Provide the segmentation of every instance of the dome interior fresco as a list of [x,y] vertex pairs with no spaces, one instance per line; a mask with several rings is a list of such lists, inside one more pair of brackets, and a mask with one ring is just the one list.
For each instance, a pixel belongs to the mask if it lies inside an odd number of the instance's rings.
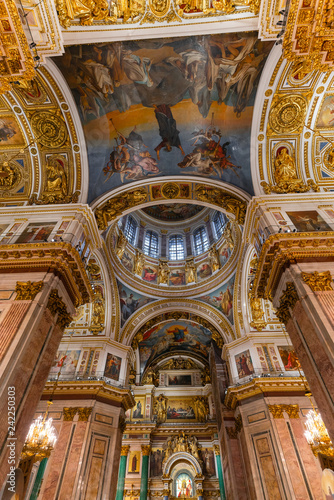
[[159,221],[170,222],[176,222],[185,220],[189,219],[193,217],[202,211],[204,207],[195,205],[178,203],[172,204],[154,205],[147,208],[143,209],[143,212],[153,218]]
[[67,47],[64,56],[53,58],[70,87],[80,115],[87,144],[90,177],[88,203],[109,190],[129,182],[169,175],[193,175],[226,181],[253,194],[250,166],[250,133],[254,102],[258,83],[265,61],[274,43],[259,41],[255,32],[226,34],[106,43]]

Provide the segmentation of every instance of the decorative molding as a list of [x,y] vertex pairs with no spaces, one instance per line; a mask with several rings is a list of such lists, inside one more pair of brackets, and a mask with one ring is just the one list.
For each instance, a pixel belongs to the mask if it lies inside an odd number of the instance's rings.
[[271,413],[272,414],[274,419],[279,419],[284,418],[283,412],[285,412],[288,414],[289,418],[299,418],[299,408],[298,404],[275,404],[273,405],[268,405],[268,408]]
[[34,300],[37,294],[42,290],[43,286],[43,281],[33,282],[30,281],[26,282],[22,282],[18,281],[16,284],[15,291],[17,295],[16,294],[15,300]]
[[66,421],[73,421],[74,416],[77,414],[78,410],[78,408],[76,407],[64,407],[63,410],[63,420]]
[[50,311],[53,316],[58,315],[56,323],[63,329],[67,327],[73,320],[71,315],[67,312],[67,308],[64,302],[59,296],[57,289],[52,289],[48,299],[47,307]]
[[220,446],[218,445],[213,445],[213,448],[216,456],[220,455]]
[[286,288],[283,292],[280,299],[280,304],[276,311],[276,315],[280,322],[286,324],[291,317],[291,311],[294,307],[296,303],[299,299],[295,286],[293,282],[286,282]]
[[313,292],[322,291],[333,291],[331,284],[332,284],[332,277],[330,271],[321,272],[321,273],[316,271],[312,273],[301,272],[301,275],[304,282],[310,287]]

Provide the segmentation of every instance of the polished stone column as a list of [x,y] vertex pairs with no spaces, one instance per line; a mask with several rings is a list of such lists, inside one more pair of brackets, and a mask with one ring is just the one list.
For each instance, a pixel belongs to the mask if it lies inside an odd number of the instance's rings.
[[140,500],[147,500],[148,484],[149,459],[149,457],[151,449],[150,445],[142,445],[142,464],[141,475],[140,496]]
[[48,459],[49,458],[43,458],[39,466],[34,483],[31,494],[29,500],[37,500],[42,482],[45,470],[47,465]]
[[216,461],[218,477],[219,482],[220,496],[221,500],[226,500],[225,488],[223,476],[221,458],[219,445],[215,445],[214,448],[216,457]]
[[124,491],[124,487],[126,470],[127,457],[130,447],[131,446],[122,446],[121,451],[118,479],[116,496],[116,500],[123,500]]

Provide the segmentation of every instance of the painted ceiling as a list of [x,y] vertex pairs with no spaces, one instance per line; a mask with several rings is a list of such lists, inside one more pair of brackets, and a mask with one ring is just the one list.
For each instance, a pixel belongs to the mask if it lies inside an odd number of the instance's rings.
[[139,344],[140,364],[142,374],[147,365],[151,364],[153,360],[167,353],[184,354],[193,352],[198,356],[207,359],[209,354],[209,349],[211,341],[211,334],[210,330],[196,323],[189,321],[179,320],[181,321],[173,321],[156,325],[145,333],[143,339]]
[[222,180],[244,189],[253,195],[250,167],[250,132],[254,102],[258,81],[265,62],[273,43],[258,41],[256,32],[225,34],[107,43],[68,47],[64,55],[53,59],[67,80],[75,99],[83,125],[87,144],[90,174],[89,201],[122,184],[157,176],[174,175],[194,175]]
[[162,221],[173,222],[177,221],[186,220],[196,215],[203,210],[204,207],[196,205],[176,203],[172,204],[156,205],[143,209],[143,212],[152,217],[158,220]]

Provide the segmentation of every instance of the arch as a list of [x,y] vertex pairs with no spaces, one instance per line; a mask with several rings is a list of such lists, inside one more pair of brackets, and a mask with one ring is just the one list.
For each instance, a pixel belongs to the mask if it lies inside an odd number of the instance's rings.
[[118,220],[122,216],[135,210],[159,204],[182,203],[190,203],[210,207],[228,214],[229,218],[243,225],[245,218],[247,206],[251,196],[241,189],[221,181],[206,179],[200,179],[193,176],[182,177],[178,176],[167,176],[162,179],[156,179],[148,183],[144,181],[138,181],[115,189],[97,198],[91,205],[96,217],[99,229],[104,230],[113,222]]
[[[129,318],[128,322],[124,325],[123,330],[120,336],[120,341],[126,345],[131,345],[136,335],[141,328],[149,328],[155,324],[154,319],[160,317],[164,313],[180,313],[185,312],[194,314],[203,320],[203,323],[207,322],[224,343],[228,343],[235,339],[235,335],[232,325],[214,308],[208,304],[189,299],[164,299],[149,304],[141,309]],[[172,315],[170,320],[173,320]]]
[[170,475],[172,471],[176,464],[180,462],[184,462],[189,463],[193,467],[195,472],[194,477],[197,473],[202,477],[202,469],[200,464],[198,460],[189,453],[187,452],[176,452],[168,458],[166,462],[163,465],[163,475]]

